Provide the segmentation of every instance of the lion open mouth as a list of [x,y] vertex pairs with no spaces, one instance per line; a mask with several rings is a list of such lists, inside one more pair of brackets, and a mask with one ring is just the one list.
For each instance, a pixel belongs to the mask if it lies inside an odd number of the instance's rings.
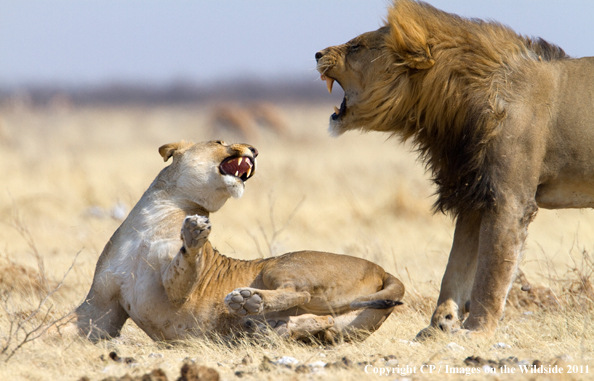
[[[347,107],[346,105],[347,101],[346,92],[345,95],[340,106],[340,110],[338,107],[334,106],[334,111],[335,111],[331,116],[332,120],[337,120],[343,116],[344,116]],[[321,76],[321,80],[326,82],[328,91],[331,95],[333,86],[335,79],[328,77],[323,74]]]
[[244,182],[255,174],[255,160],[254,162],[248,157],[244,156],[242,157],[231,157],[226,159],[221,163],[219,167],[220,171],[223,175],[229,175],[234,176],[239,178]]

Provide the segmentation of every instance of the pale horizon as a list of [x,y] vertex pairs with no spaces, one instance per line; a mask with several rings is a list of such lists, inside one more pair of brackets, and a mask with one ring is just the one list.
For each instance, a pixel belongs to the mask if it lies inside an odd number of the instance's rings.
[[[15,87],[33,85],[94,86],[120,82],[159,85],[185,81],[211,85],[240,79],[267,80],[289,79],[314,81],[318,79],[314,57],[315,52],[328,46],[343,43],[359,34],[380,27],[389,2],[384,0],[356,1],[303,1],[295,2],[261,1],[252,2],[230,1],[221,2],[191,1],[166,2],[159,0],[140,1],[90,0],[85,2],[28,0],[13,2],[1,0],[0,8],[0,87]],[[430,0],[429,3],[445,11],[468,17],[496,20],[525,35],[541,37],[559,46],[573,57],[594,55],[594,25],[591,21],[594,10],[594,1],[512,1]]]

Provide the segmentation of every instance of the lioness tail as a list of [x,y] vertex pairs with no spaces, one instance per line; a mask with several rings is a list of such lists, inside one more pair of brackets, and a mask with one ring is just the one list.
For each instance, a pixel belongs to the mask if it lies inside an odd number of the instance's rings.
[[374,309],[385,309],[404,304],[399,300],[404,296],[405,288],[401,281],[389,273],[385,273],[383,281],[383,288],[379,291],[373,294],[358,298],[352,302],[351,301],[350,308],[355,309],[367,308]]

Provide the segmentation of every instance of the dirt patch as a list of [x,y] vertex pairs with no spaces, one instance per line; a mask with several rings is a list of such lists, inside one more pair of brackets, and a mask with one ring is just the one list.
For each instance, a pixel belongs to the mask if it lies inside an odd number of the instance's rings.
[[[180,375],[175,381],[220,381],[220,375],[215,369],[193,363],[194,362],[185,362],[180,369]],[[101,381],[170,381],[165,373],[162,369],[158,368],[141,376],[134,377],[128,374],[121,377],[113,377],[113,376],[102,379]],[[107,357],[115,362],[119,362],[129,364],[137,362],[133,358],[127,357],[121,357],[115,352],[111,352]],[[84,376],[79,379],[79,381],[91,381],[90,377]],[[105,361],[106,357],[102,354],[101,359]]]

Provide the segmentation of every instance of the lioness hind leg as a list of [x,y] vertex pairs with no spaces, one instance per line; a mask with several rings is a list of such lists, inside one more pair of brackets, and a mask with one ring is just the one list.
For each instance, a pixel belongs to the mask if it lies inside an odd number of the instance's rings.
[[347,341],[354,340],[362,340],[366,338],[380,327],[392,312],[394,307],[383,309],[363,309],[346,312],[346,313],[334,316],[334,326],[326,330],[323,337],[326,341],[335,342],[342,339]]
[[90,294],[85,302],[78,307],[75,312],[76,316],[78,331],[80,335],[88,338],[93,341],[111,338],[119,336],[121,330],[128,317],[128,315],[124,308],[116,300],[111,300],[106,303],[101,302],[101,297],[97,295],[94,296]]
[[334,326],[335,322],[333,317],[329,315],[301,314],[303,315],[286,316],[258,321],[254,320],[250,320],[248,325],[250,330],[254,333],[267,334],[272,330],[282,338],[301,340],[309,339],[314,336],[326,336],[326,332]]
[[[287,335],[291,338],[299,340],[302,339],[307,339],[314,335],[324,332],[334,326],[335,322],[333,317],[329,315],[322,315],[320,316],[312,314],[302,314],[304,315],[290,316],[288,319],[286,327]],[[283,329],[281,324],[280,328],[274,328],[278,330]],[[277,322],[277,327],[279,326]]]
[[311,297],[309,293],[304,291],[300,292],[282,289],[278,290],[265,290],[246,287],[237,289],[228,294],[225,298],[225,303],[229,311],[234,314],[241,316],[252,315],[256,315],[268,312],[279,311],[283,311],[292,307],[304,304],[310,301]]

